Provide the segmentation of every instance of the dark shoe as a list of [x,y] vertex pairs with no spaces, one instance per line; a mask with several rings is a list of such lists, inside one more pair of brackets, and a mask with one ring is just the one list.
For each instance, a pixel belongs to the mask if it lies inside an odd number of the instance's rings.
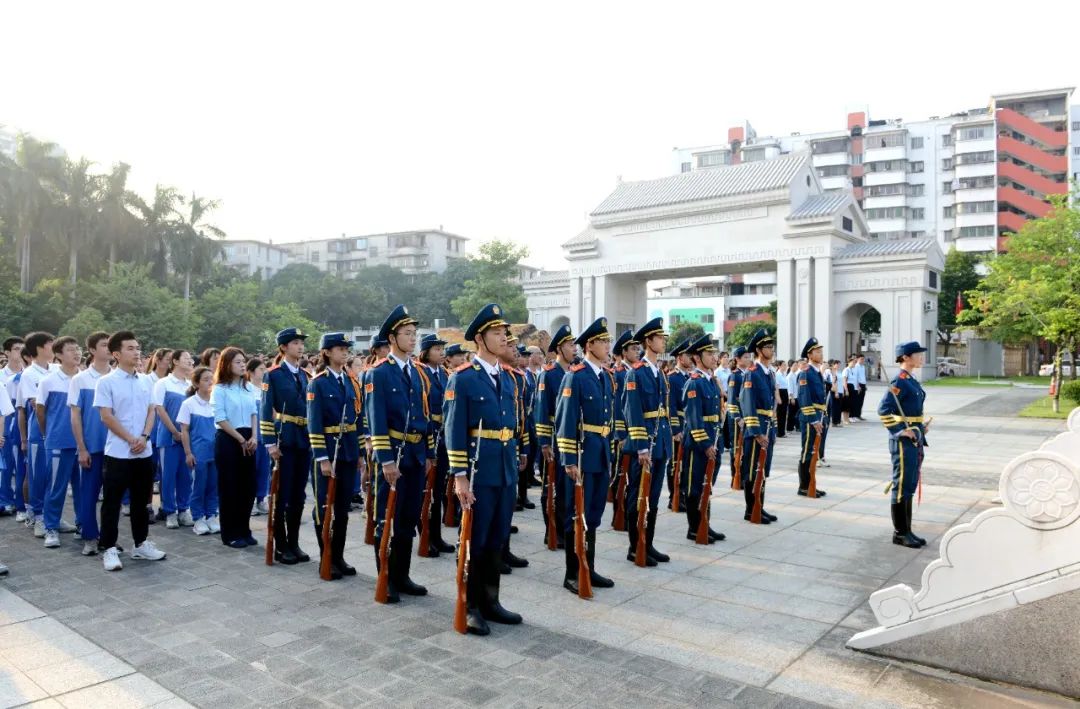
[[158,521],[166,521],[168,515],[164,512],[163,508],[159,508],[156,513],[156,514],[150,517],[151,523]]
[[397,591],[404,594],[412,596],[427,596],[427,588],[414,582],[410,578],[406,577],[397,579],[394,585]]
[[275,561],[287,565],[294,565],[299,562],[298,558],[293,554],[292,550],[286,547],[287,548],[276,548],[274,555]]
[[351,503],[358,506],[363,506],[364,497],[362,493],[358,493],[353,495],[351,499]]
[[[761,518],[760,524],[766,525],[771,523],[771,520],[763,514]],[[753,516],[749,513],[745,513],[744,516],[744,520],[749,522],[752,521],[751,517]]]
[[778,517],[769,513],[762,509],[762,517],[769,519],[770,522],[778,522]]
[[428,558],[438,558],[440,555],[440,550],[436,547],[434,543],[430,543],[428,547],[428,555],[427,553]]
[[357,572],[355,568],[350,565],[343,559],[338,559],[331,562],[332,567],[337,569],[343,576],[355,576]]
[[[645,562],[647,567],[655,567],[658,563],[656,559],[646,554]],[[627,560],[631,562],[635,562],[636,557],[635,553],[631,551],[627,555]]]
[[525,500],[522,504],[523,508],[529,510],[534,509],[536,508],[536,504],[528,500]]
[[519,557],[513,554],[508,548],[504,548],[503,557],[503,561],[512,568],[523,568],[528,567],[529,563],[527,559]]
[[499,573],[503,575],[508,575],[512,573],[512,567],[504,561],[499,562]]
[[894,532],[892,540],[893,544],[916,549],[920,548],[924,545],[910,533],[900,534]]
[[479,636],[486,636],[490,634],[490,628],[482,615],[475,609],[469,609],[467,613],[467,634],[471,634]]
[[295,544],[291,546],[293,554],[297,559],[297,561],[301,563],[310,561],[310,556],[301,549]]
[[662,563],[670,562],[670,556],[663,553],[657,550],[653,546],[648,546],[646,550],[647,556],[652,558],[659,562],[664,562]]
[[579,587],[576,576],[564,578],[563,584],[563,588],[569,591],[575,595],[579,595]]
[[242,539],[237,539],[225,544],[234,549],[242,549],[248,546],[246,540]]
[[522,503],[520,502],[516,502],[515,505],[514,510],[517,512],[523,511],[524,507]]
[[[826,496],[826,492],[822,490],[818,489],[816,492],[816,497],[819,498]],[[808,491],[803,489],[799,489],[797,495],[807,497],[808,495]]]
[[909,535],[920,543],[920,545],[925,546],[927,541],[913,532],[911,528],[912,512],[912,498],[905,498],[903,502],[906,521],[906,530]]
[[439,552],[448,554],[454,552],[456,548],[452,545],[447,543],[440,539],[433,541],[433,547],[439,551]]
[[558,549],[563,549],[565,548],[565,544],[564,539],[561,539],[557,538],[557,542],[556,547]]
[[481,609],[482,615],[485,620],[492,622],[509,625],[516,625],[521,623],[523,619],[520,614],[505,609],[497,600]]
[[246,543],[250,546],[257,546],[258,543],[254,536],[249,534],[245,539]]
[[614,581],[595,572],[596,571],[590,568],[590,580],[593,587],[598,588],[611,588],[615,585]]
[[517,534],[519,531],[517,526],[515,525],[511,525],[510,529],[510,533],[513,534]]
[[717,532],[710,527],[708,531],[709,536],[711,541],[722,541],[726,539],[726,534],[719,532]]

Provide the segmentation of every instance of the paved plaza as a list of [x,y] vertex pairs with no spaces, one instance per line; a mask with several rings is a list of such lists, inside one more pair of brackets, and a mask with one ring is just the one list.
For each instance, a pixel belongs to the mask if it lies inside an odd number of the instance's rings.
[[[918,553],[889,543],[891,524],[883,491],[890,470],[884,432],[876,417],[830,433],[819,483],[829,496],[816,502],[795,496],[797,437],[779,440],[767,506],[781,521],[766,527],[742,522],[742,496],[718,485],[713,503],[714,528],[727,533],[727,540],[704,548],[685,540],[686,518],[662,511],[656,543],[673,561],[643,570],[625,561],[626,535],[610,531],[610,512],[598,537],[598,571],[615,579],[617,586],[583,602],[561,588],[563,555],[543,548],[540,509],[517,514],[513,550],[531,563],[503,580],[503,602],[526,617],[523,627],[494,626],[488,639],[453,632],[454,564],[451,556],[413,561],[414,579],[428,587],[429,596],[386,607],[373,603],[373,551],[362,544],[362,523],[354,518],[345,555],[361,572],[345,582],[321,583],[315,565],[265,567],[262,548],[235,551],[183,529],[150,528],[154,541],[169,554],[164,562],[125,561],[122,573],[105,574],[99,557],[84,559],[69,535],[59,550],[48,550],[11,519],[0,520],[0,557],[12,570],[0,584],[0,706],[106,707],[173,706],[230,707],[268,706],[719,707],[954,707],[1073,706],[1062,698],[854,652],[843,647],[850,635],[876,625],[866,601],[871,592],[900,581],[918,586],[922,570],[937,554],[937,541],[948,528],[991,506],[1002,465],[1063,429],[1062,422],[1014,418],[1012,414],[1043,391],[994,387],[930,388],[927,413],[934,416],[915,528],[931,542]],[[308,551],[316,547],[310,523],[301,532]],[[867,397],[868,417],[883,389],[875,386]],[[122,522],[120,544],[131,545]],[[265,517],[254,523],[259,539]]]

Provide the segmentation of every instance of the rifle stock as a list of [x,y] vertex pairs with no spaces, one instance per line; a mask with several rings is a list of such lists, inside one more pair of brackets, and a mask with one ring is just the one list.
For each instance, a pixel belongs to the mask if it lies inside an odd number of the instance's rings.
[[591,575],[586,554],[586,540],[584,494],[583,481],[579,478],[575,485],[575,549],[578,559],[578,596],[583,599],[589,599],[593,597],[591,582]]
[[741,471],[743,448],[743,441],[737,420],[733,425],[734,435],[734,439],[733,443],[734,449],[734,470],[732,480],[731,489],[737,491],[742,490]]
[[[768,455],[768,446],[761,447],[757,460],[757,474],[753,482],[754,505],[752,509],[751,518],[751,523],[760,524],[762,519],[762,511],[763,507],[762,494],[766,466],[766,462]],[[768,427],[765,435],[768,440]]]
[[640,567],[645,567],[647,563],[647,542],[646,538],[647,524],[647,516],[649,504],[649,496],[651,489],[651,458],[650,461],[642,465],[639,486],[637,505],[637,519],[636,523],[637,535],[635,554],[635,564]]
[[547,538],[546,540],[548,549],[553,551],[557,549],[557,520],[555,500],[555,488],[556,466],[554,459],[547,462],[546,471],[547,478],[545,482],[547,489],[547,495],[545,508],[547,523]]
[[454,478],[451,474],[448,478],[445,506],[443,517],[443,524],[447,527],[453,527],[457,526],[457,519],[454,511],[455,509],[456,496],[453,489],[454,483]]
[[275,461],[272,469],[270,489],[268,499],[267,534],[267,539],[265,553],[265,561],[266,565],[273,565],[274,555],[274,539],[275,531],[274,522],[277,498],[280,483],[279,478],[279,473],[280,461]]
[[682,442],[680,441],[675,443],[675,455],[673,463],[673,488],[671,502],[673,512],[678,513],[681,501],[680,496],[682,459]]
[[712,480],[715,472],[716,458],[708,459],[705,469],[705,474],[699,508],[699,514],[700,518],[695,540],[696,544],[709,544],[709,508],[712,491]]
[[374,498],[375,476],[372,459],[369,455],[367,459],[368,482],[366,491],[365,502],[366,522],[365,526],[364,543],[368,545],[374,545],[375,509]]
[[626,499],[627,479],[630,462],[630,455],[622,452],[618,474],[617,489],[612,527],[617,531],[627,531],[626,512]]
[[807,492],[807,496],[812,499],[816,498],[816,470],[820,455],[820,447],[822,434],[815,431],[815,441],[812,455],[809,467],[809,482]]
[[393,533],[393,524],[396,507],[396,485],[391,485],[389,490],[379,551],[379,573],[375,590],[375,601],[379,603],[386,603],[389,595],[389,547],[390,539]]
[[459,540],[456,577],[457,589],[457,595],[455,604],[454,629],[458,632],[463,634],[467,633],[467,587],[471,549],[472,520],[473,516],[471,506],[463,510],[459,535]]
[[421,529],[417,553],[421,557],[428,557],[430,548],[431,505],[433,500],[433,489],[435,484],[436,470],[434,464],[427,475],[421,511]]
[[334,509],[336,497],[336,476],[331,475],[328,482],[325,510],[323,516],[321,529],[322,551],[320,559],[320,578],[327,581],[332,580],[331,567],[332,558],[331,541],[331,528],[333,523]]

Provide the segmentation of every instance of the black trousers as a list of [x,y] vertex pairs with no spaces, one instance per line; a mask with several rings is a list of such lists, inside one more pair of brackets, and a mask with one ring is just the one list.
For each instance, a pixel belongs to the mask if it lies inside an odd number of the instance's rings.
[[829,411],[831,416],[832,424],[839,426],[842,422],[842,413],[844,409],[843,403],[844,399],[833,396],[829,401]]
[[855,406],[858,412],[856,416],[861,419],[863,414],[862,412],[867,389],[865,385],[859,385]]
[[101,548],[107,549],[115,546],[117,541],[119,517],[123,498],[127,491],[130,495],[130,520],[133,540],[135,547],[141,545],[148,535],[149,518],[147,507],[151,499],[155,468],[154,462],[155,456],[132,459],[115,458],[107,455],[104,457],[103,478],[103,496],[99,542]]
[[787,423],[789,412],[789,398],[787,389],[779,389],[780,400],[777,406],[777,433],[778,437],[783,437],[788,429]]
[[[215,437],[214,455],[217,469],[221,534],[221,540],[224,545],[237,540],[247,539],[251,534],[249,523],[252,506],[255,498],[256,482],[256,467],[254,455],[245,455],[240,443],[223,431],[218,430]],[[236,428],[237,432],[246,439],[251,435],[251,428]]]

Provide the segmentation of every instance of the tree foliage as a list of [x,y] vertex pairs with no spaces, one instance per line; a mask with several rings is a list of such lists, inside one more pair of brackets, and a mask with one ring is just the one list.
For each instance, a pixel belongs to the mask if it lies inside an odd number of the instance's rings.
[[317,341],[321,329],[314,320],[306,317],[297,304],[274,301],[263,301],[259,296],[259,285],[251,280],[243,280],[224,287],[212,288],[196,301],[196,310],[202,324],[201,333],[196,344],[196,349],[214,346],[220,347],[226,344],[235,345],[248,352],[274,352],[276,332],[287,327],[297,327],[306,332]]
[[478,255],[469,258],[475,270],[460,292],[450,303],[452,311],[462,323],[469,323],[484,305],[494,301],[501,306],[508,321],[520,323],[529,319],[523,290],[517,279],[519,262],[528,255],[527,247],[514,245],[510,242],[496,240],[484,243],[478,248]]
[[759,329],[764,329],[771,335],[775,337],[777,329],[776,323],[766,319],[761,319],[755,320],[748,319],[737,322],[732,331],[725,339],[725,347],[730,350],[737,346],[745,346]]
[[667,346],[667,351],[670,352],[677,346],[688,339],[692,342],[702,337],[705,333],[704,329],[700,323],[688,321],[681,321],[672,327],[669,336]]
[[962,252],[954,248],[947,253],[938,300],[938,312],[937,323],[938,341],[945,346],[944,355],[948,356],[948,349],[953,334],[958,328],[956,305],[958,295],[963,299],[963,294],[977,287],[980,279],[976,268],[980,261],[979,256],[971,252]]

